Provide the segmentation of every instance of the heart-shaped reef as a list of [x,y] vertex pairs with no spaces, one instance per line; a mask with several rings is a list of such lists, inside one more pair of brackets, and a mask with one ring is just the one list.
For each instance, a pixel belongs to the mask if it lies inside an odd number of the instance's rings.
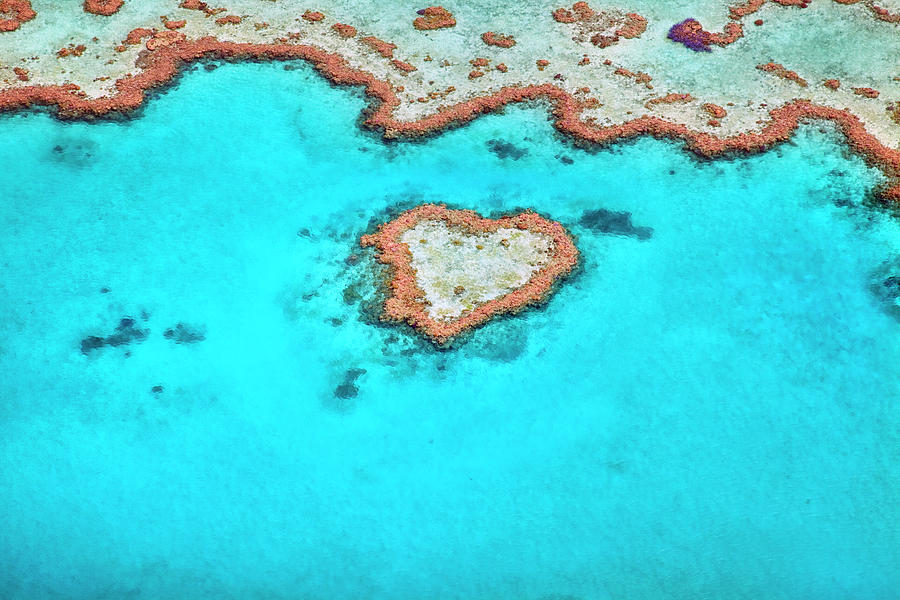
[[482,324],[498,314],[517,312],[524,307],[544,301],[559,278],[571,272],[578,260],[578,251],[563,225],[530,211],[494,219],[484,218],[471,210],[451,210],[442,205],[424,204],[402,214],[395,219],[378,226],[378,232],[361,237],[361,246],[375,246],[379,262],[391,265],[390,295],[384,303],[383,319],[408,323],[438,344],[443,344],[464,331]]

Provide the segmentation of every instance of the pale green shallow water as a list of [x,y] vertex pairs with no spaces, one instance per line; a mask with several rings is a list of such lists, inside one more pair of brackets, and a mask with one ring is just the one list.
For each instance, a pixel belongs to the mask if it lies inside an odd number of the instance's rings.
[[[309,70],[251,64],[196,71],[128,123],[60,123],[42,114],[0,118],[0,159],[10,173],[0,196],[0,598],[615,599],[893,599],[900,588],[900,441],[897,433],[900,351],[900,309],[887,277],[900,275],[899,221],[860,203],[881,177],[846,152],[828,128],[805,126],[791,144],[749,159],[699,163],[673,143],[643,140],[590,154],[556,138],[542,109],[510,109],[422,143],[386,145],[356,127],[361,94],[331,88]],[[344,262],[371,221],[389,218],[389,208],[441,201],[487,214],[529,206],[571,228],[584,263],[544,308],[492,323],[451,351],[439,352],[398,328],[376,326],[362,314],[375,280],[370,253],[354,266]],[[634,226],[653,228],[648,240],[579,226],[585,209],[630,211]],[[122,317],[132,317],[147,339],[82,353],[82,338],[111,335]],[[181,321],[206,338],[178,345],[163,333]],[[349,369],[362,369],[354,399],[334,396]],[[490,139],[515,145],[505,159],[488,149]]]

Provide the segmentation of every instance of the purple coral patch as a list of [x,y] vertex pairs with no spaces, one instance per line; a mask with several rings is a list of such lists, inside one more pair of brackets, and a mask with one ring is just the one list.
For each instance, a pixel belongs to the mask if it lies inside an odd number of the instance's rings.
[[681,43],[691,50],[699,52],[711,52],[710,44],[711,34],[704,30],[700,22],[693,18],[689,18],[672,26],[668,33],[668,38],[676,42]]

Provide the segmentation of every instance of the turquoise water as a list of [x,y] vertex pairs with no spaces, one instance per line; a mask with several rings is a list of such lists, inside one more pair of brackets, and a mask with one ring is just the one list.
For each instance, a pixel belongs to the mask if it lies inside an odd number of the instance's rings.
[[[0,118],[0,158],[8,170],[0,207],[0,515],[0,598],[610,599],[892,599],[900,587],[900,443],[897,426],[900,385],[900,307],[888,278],[900,274],[900,222],[864,202],[881,176],[845,151],[831,128],[813,123],[776,151],[746,159],[699,163],[672,143],[646,139],[588,153],[557,137],[541,107],[509,109],[424,142],[387,145],[357,127],[364,99],[358,91],[331,88],[309,69],[247,63],[193,71],[127,123],[60,123],[41,113]],[[571,228],[584,263],[545,307],[483,327],[453,350],[439,351],[398,327],[379,325],[370,318],[378,267],[355,243],[371,224],[424,200],[490,213],[531,207]],[[627,211],[642,236],[581,226],[585,210]],[[91,349],[89,335],[118,343]]]

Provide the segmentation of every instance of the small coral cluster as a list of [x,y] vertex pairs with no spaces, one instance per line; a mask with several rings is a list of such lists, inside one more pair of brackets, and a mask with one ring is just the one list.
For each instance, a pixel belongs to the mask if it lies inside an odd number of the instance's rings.
[[84,11],[93,14],[104,16],[110,16],[116,13],[121,8],[124,3],[124,0],[85,0],[83,6]]
[[0,0],[0,33],[4,32],[15,31],[23,23],[35,19],[36,13],[31,6],[30,0]]
[[414,27],[418,30],[432,30],[453,27],[456,25],[456,21],[453,17],[452,13],[441,6],[432,6],[418,11],[420,16],[413,21]]
[[596,46],[604,48],[619,42],[620,38],[630,39],[638,37],[646,30],[647,22],[645,18],[636,13],[624,13],[613,9],[597,11],[591,8],[586,1],[575,2],[571,10],[559,7],[552,14],[557,23],[574,24],[576,28],[576,34],[572,39],[579,42],[589,41]]
[[757,69],[766,72],[771,73],[782,79],[795,82],[802,87],[808,87],[808,82],[797,74],[795,71],[789,70],[780,63],[773,63],[768,63],[757,65]]
[[503,48],[510,48],[516,44],[516,42],[513,36],[500,34],[489,31],[482,34],[482,40],[486,45],[495,46]]
[[668,38],[682,44],[688,48],[697,52],[711,52],[711,45],[725,46],[734,42],[743,36],[743,27],[738,23],[729,23],[725,26],[723,34],[713,33],[705,30],[700,22],[693,18],[689,18],[672,26],[668,33]]

